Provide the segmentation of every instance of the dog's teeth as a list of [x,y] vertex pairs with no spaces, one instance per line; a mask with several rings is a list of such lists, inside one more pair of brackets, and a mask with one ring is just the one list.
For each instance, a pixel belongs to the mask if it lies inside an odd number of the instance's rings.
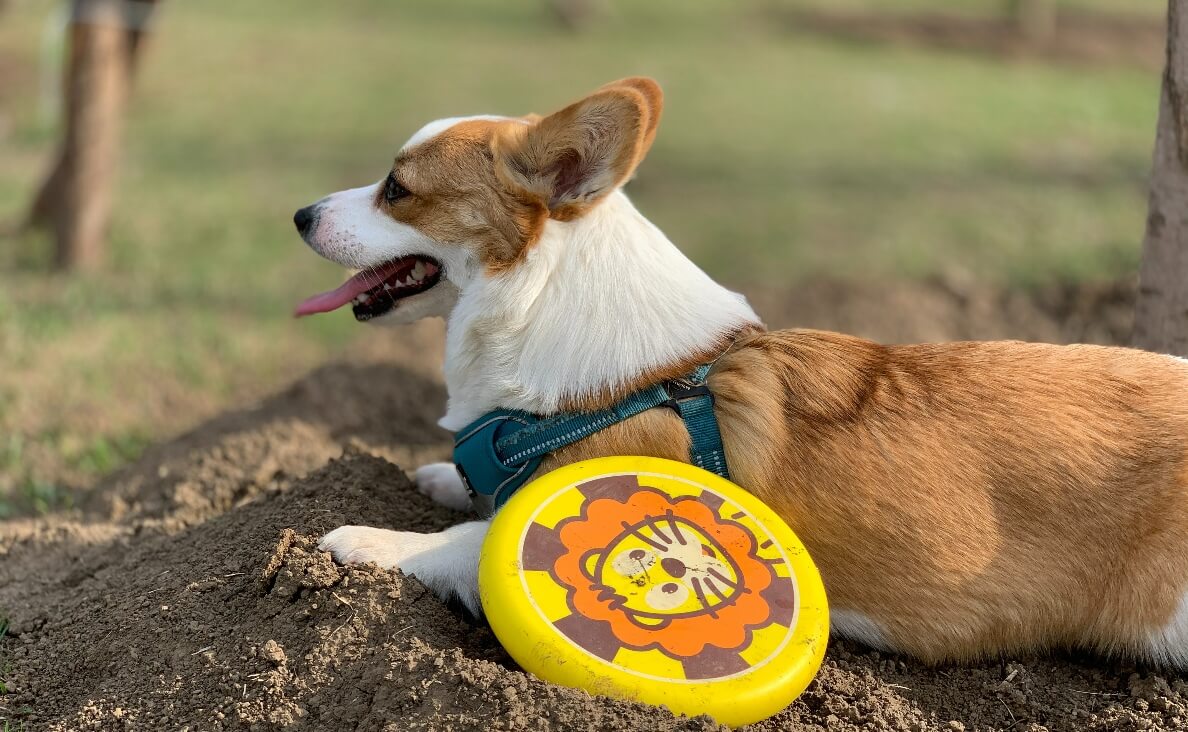
[[412,278],[419,281],[424,277],[425,273],[425,268],[423,262],[418,261],[412,271]]
[[392,288],[392,286],[386,282],[383,285],[383,289],[386,291],[390,291]]

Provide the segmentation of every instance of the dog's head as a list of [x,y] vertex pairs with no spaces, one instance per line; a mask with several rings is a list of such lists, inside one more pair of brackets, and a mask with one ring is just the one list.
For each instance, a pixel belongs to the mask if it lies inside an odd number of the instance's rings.
[[358,321],[380,318],[401,324],[432,315],[448,315],[462,290],[478,278],[495,276],[514,267],[539,238],[548,220],[569,221],[582,217],[629,178],[650,147],[660,116],[662,97],[658,84],[647,78],[629,78],[607,85],[550,116],[515,118],[488,116],[444,119],[426,125],[401,148],[387,177],[372,185],[336,193],[298,211],[293,219],[304,240],[322,257],[360,271],[336,290],[309,298],[297,307],[298,316],[331,311],[350,303]]

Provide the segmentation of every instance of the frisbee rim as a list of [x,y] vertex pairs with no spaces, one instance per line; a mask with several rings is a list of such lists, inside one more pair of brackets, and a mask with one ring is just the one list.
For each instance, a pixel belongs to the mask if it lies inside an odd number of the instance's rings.
[[[514,494],[494,518],[483,547],[479,563],[480,598],[492,629],[509,654],[526,670],[545,680],[602,694],[668,706],[672,711],[692,715],[707,714],[732,727],[755,722],[779,712],[801,694],[817,673],[827,644],[829,624],[827,602],[819,573],[798,537],[770,507],[731,481],[686,463],[642,456],[613,456],[572,463],[532,480]],[[561,494],[593,479],[624,475],[655,477],[658,483],[668,479],[710,492],[740,507],[777,545],[789,568],[797,603],[782,641],[756,664],[726,676],[703,679],[662,677],[602,658],[564,636],[537,602],[519,565],[528,528]],[[642,486],[673,495],[646,482]]]

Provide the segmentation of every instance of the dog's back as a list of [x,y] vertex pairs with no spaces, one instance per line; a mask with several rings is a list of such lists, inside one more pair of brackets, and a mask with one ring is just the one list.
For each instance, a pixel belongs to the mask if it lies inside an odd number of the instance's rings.
[[711,379],[734,478],[778,509],[805,541],[825,577],[839,630],[872,643],[934,659],[969,656],[1012,648],[1069,644],[1188,661],[1188,613],[1179,610],[1188,582],[1188,402],[1188,363],[1129,349],[1006,342],[887,346],[833,333],[799,330],[757,334],[721,360]]

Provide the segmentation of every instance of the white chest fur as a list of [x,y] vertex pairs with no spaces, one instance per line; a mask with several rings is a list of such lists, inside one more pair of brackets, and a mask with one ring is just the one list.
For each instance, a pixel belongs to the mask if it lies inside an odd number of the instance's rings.
[[677,362],[712,345],[726,333],[760,321],[742,296],[719,285],[688,259],[618,191],[585,216],[570,222],[548,221],[543,234],[517,266],[494,276],[481,275],[466,286],[448,322],[445,373],[449,394],[449,408],[440,425],[454,431],[493,408],[515,408],[543,414],[555,412],[564,401],[623,385],[649,370]]

